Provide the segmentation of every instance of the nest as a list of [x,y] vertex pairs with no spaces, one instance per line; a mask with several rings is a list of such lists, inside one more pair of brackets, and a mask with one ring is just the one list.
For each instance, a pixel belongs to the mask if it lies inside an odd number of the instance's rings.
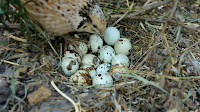
[[[32,21],[22,18],[20,11],[11,5],[7,8],[16,14],[6,12],[1,15],[2,19],[0,27],[0,62],[0,111],[75,111],[88,111],[109,112],[114,111],[118,112],[127,111],[166,111],[170,112],[187,111],[199,111],[199,98],[200,92],[199,88],[200,64],[200,46],[199,42],[200,37],[199,20],[199,1],[190,1],[184,0],[180,2],[177,0],[165,0],[161,1],[157,0],[147,1],[142,0],[136,2],[121,0],[123,1],[106,1],[100,0],[99,4],[108,18],[108,26],[114,26],[119,29],[121,36],[130,39],[132,44],[132,50],[129,58],[131,63],[126,75],[119,81],[114,81],[114,86],[111,88],[104,88],[96,89],[93,85],[85,87],[78,87],[72,83],[68,82],[70,77],[64,75],[59,63],[62,57],[64,46],[63,39],[58,36],[56,40],[52,40],[50,36],[40,29],[40,27]],[[76,33],[80,38],[79,40],[86,42],[91,34],[85,33]],[[10,31],[2,24],[6,23],[10,27]],[[20,20],[15,18],[20,16]],[[7,7],[0,6],[3,9]]]

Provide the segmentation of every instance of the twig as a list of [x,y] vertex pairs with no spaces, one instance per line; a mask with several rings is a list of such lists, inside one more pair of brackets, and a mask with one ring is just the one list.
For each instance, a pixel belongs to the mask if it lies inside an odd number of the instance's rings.
[[[20,28],[20,24],[18,24],[14,23],[16,24],[6,23],[6,26],[7,24],[9,28]],[[1,22],[0,24],[0,28],[6,28]]]
[[55,90],[64,97],[68,100],[73,104],[75,108],[75,112],[79,112],[79,110],[77,104],[69,97],[60,90],[55,84],[53,80],[52,79],[51,83]]
[[147,0],[143,6],[142,8],[146,7],[151,1],[152,0]]
[[[200,33],[200,28],[196,27],[198,28],[192,26],[188,26],[177,22],[173,20],[168,20],[168,24],[172,24],[175,25],[173,24],[179,25],[186,29],[190,30],[191,32],[195,34],[195,37],[196,35],[199,39],[200,38],[195,32],[195,31]],[[153,22],[166,23],[166,20],[159,20],[152,18],[146,18],[142,16],[131,16],[133,17],[129,16],[125,16],[127,17],[123,17],[125,18],[137,20],[148,21]]]
[[[138,11],[126,16],[125,18],[130,17],[132,17],[140,14],[149,10],[157,7],[165,4],[173,0],[166,0],[164,1],[160,1],[156,3],[149,5],[148,5],[145,7],[139,10]],[[120,14],[116,15],[111,15],[111,18],[119,18],[123,16],[125,14],[121,15],[122,14],[118,15]]]
[[[179,25],[187,29],[188,29],[194,33],[194,31],[199,32],[200,34],[200,28],[197,27],[197,28],[190,26],[190,27],[186,25],[184,25],[175,21],[171,20],[168,20],[169,23],[170,21],[170,23]],[[200,37],[196,35],[196,36],[200,38]]]
[[1,59],[0,60],[0,61],[10,64],[14,65],[19,66],[20,64],[9,61]]
[[43,66],[47,65],[48,62],[43,63],[41,66],[37,67],[39,68],[35,68],[27,73],[29,74],[29,75],[33,73],[35,71],[42,68]]
[[[166,44],[169,54],[172,55],[172,53],[167,39],[165,33],[164,34],[164,40]],[[175,64],[175,61],[173,57],[171,57],[171,60],[172,64]]]
[[12,38],[12,39],[26,43],[27,43],[27,39],[23,39],[12,35],[8,34],[8,32],[4,32],[4,34],[2,35],[9,37],[7,38]]
[[159,20],[155,18],[147,18],[144,16],[135,16],[129,17],[131,16],[126,16],[125,18],[136,20],[147,21],[154,22],[165,23],[167,21],[165,20]]

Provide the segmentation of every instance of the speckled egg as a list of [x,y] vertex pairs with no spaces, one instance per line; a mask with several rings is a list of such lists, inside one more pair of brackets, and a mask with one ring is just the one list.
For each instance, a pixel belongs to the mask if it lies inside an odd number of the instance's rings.
[[[88,50],[87,44],[83,42],[77,41],[75,41],[75,42],[79,48],[82,54],[83,55],[87,54]],[[71,44],[68,45],[68,50],[72,50],[77,52],[77,51],[73,45]]]
[[98,73],[93,79],[92,81],[93,85],[97,88],[108,88],[113,86],[113,80],[110,74],[105,72],[101,72],[103,73]]
[[106,45],[102,47],[98,52],[98,56],[102,62],[106,63],[110,63],[112,59],[115,54],[115,53],[114,49],[110,46],[108,45]]
[[79,66],[79,64],[76,59],[69,57],[65,58],[62,60],[61,66],[63,71],[64,71],[65,75],[70,76],[78,70]]
[[82,64],[85,65],[90,65],[96,69],[100,64],[100,59],[96,56],[92,54],[87,54],[83,56],[82,60]]
[[110,70],[111,66],[109,63],[104,63],[100,65],[99,65],[96,70],[97,73],[106,72],[108,72]]
[[110,74],[116,82],[117,81],[118,81],[124,78],[124,74],[125,76],[128,72],[128,68],[126,66],[117,64],[113,66],[112,66],[109,73],[110,73]]
[[114,51],[115,49],[116,54],[122,54],[129,55],[131,51],[132,46],[130,40],[126,38],[121,38],[117,40],[114,46]]
[[92,78],[96,75],[96,70],[94,69],[95,68],[90,65],[84,65],[80,67],[80,70],[84,70],[88,72]]
[[79,55],[74,51],[70,50],[71,51],[66,51],[64,54],[63,59],[69,57],[71,57],[77,60],[80,65],[81,63],[81,59]]
[[103,46],[103,41],[99,35],[93,34],[95,35],[91,35],[88,43],[88,47],[91,51],[93,53],[97,53],[99,49]]
[[88,86],[92,84],[92,79],[88,72],[84,70],[79,70],[77,71],[71,76],[69,81],[73,83],[79,87]]
[[127,67],[129,67],[130,62],[128,57],[124,54],[118,54],[116,55],[112,58],[111,65],[121,64]]

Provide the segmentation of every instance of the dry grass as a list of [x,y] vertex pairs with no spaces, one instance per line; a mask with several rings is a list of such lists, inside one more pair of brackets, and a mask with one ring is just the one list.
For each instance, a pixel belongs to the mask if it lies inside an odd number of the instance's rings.
[[[79,111],[88,111],[109,112],[114,111],[118,112],[127,111],[144,111],[166,111],[171,112],[188,111],[195,112],[199,111],[200,81],[200,47],[199,34],[200,34],[199,23],[200,19],[199,10],[200,1],[184,0],[180,1],[176,0],[167,0],[161,1],[157,0],[144,0],[132,2],[127,0],[115,1],[99,0],[99,4],[102,8],[108,18],[108,26],[114,26],[118,28],[122,36],[131,40],[133,48],[129,57],[131,64],[127,71],[128,72],[123,80],[119,82],[114,82],[114,87],[105,89],[96,89],[92,86],[79,88],[68,82],[69,77],[64,76],[59,64],[62,56],[63,48],[63,39],[51,40],[49,36],[44,33],[35,23],[29,22],[36,25],[39,33],[35,33],[34,29],[27,29],[24,33],[20,32],[20,26],[27,25],[23,18],[19,20],[9,22],[10,31],[6,33],[6,28],[0,25],[0,62],[0,90],[0,111],[34,111],[38,110],[42,111],[44,105],[52,111],[74,111],[70,102],[64,105],[58,101],[66,101],[53,88],[50,83],[53,79],[59,89],[76,102]],[[27,96],[38,89],[43,84],[53,92],[52,96],[42,102],[30,105],[28,101]],[[90,34],[86,33],[78,33],[79,36],[86,41]],[[163,9],[158,9],[157,6],[163,6]],[[56,107],[56,102],[59,102],[59,108]],[[16,17],[9,14],[11,19]],[[4,24],[9,21],[4,19]],[[149,1],[154,5],[149,5]],[[46,105],[51,102],[52,105]],[[66,106],[65,105],[70,105],[70,108]],[[30,38],[28,39],[28,34]]]

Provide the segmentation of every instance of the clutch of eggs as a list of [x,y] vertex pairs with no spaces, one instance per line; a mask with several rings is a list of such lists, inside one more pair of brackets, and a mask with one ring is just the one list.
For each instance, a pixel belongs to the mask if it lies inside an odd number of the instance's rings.
[[[95,34],[90,36],[89,41],[87,44],[83,42],[76,42],[79,48],[83,55],[82,60],[81,57],[74,51],[76,51],[72,45],[69,45],[68,48],[69,51],[66,51],[64,56],[62,59],[61,66],[63,70],[65,75],[70,76],[70,82],[73,82],[76,86],[81,87],[88,86],[92,84],[97,88],[99,89],[104,88],[108,88],[113,86],[113,81],[118,81],[123,79],[122,75],[124,76],[127,72],[130,62],[128,56],[130,54],[132,47],[130,40],[126,38],[120,38],[120,33],[118,29],[114,27],[109,27],[105,30],[104,35],[104,40],[106,44],[107,45],[103,45],[103,41],[100,36]],[[80,68],[79,65],[83,65]],[[87,54],[88,52],[89,50],[89,54]]]

